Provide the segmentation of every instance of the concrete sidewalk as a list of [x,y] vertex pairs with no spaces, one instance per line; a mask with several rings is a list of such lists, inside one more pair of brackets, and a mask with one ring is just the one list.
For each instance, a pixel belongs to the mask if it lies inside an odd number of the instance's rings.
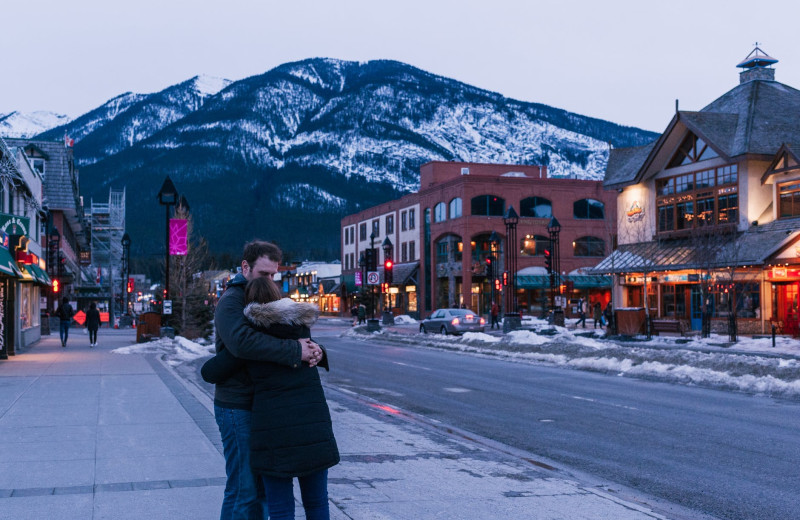
[[[196,383],[181,378],[154,355],[118,355],[109,350],[133,343],[134,331],[100,331],[98,348],[89,349],[87,336],[74,329],[67,349],[61,349],[57,336],[50,336],[0,365],[0,519],[218,519],[225,479],[224,462],[209,398]],[[583,485],[554,470],[545,469],[517,455],[437,429],[403,413],[332,389],[326,389],[343,462],[329,471],[331,514],[333,519],[613,519],[617,520],[667,518],[639,502],[625,501],[598,487]],[[701,518],[663,503],[659,510],[670,510],[669,518]]]

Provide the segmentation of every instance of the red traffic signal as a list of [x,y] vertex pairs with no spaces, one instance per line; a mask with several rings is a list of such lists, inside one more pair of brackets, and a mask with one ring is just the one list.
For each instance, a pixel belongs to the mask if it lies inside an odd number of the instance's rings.
[[548,273],[552,273],[552,256],[550,251],[546,249],[545,248],[544,253],[545,266]]
[[384,281],[386,282],[387,286],[393,282],[393,261],[390,259],[386,259],[384,262]]
[[496,291],[500,291],[501,289],[501,283],[499,279],[495,279],[494,281],[495,285],[495,289]]
[[503,282],[503,286],[508,286],[508,272],[506,271],[504,271],[502,277]]
[[52,282],[52,292],[54,293],[58,293],[60,290],[60,282],[58,279],[54,279]]

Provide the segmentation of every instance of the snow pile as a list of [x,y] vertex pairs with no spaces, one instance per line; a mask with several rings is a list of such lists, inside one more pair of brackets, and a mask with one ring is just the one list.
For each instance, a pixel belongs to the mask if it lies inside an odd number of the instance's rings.
[[416,324],[419,322],[418,321],[411,317],[407,315],[399,315],[394,317],[394,320],[395,324]]
[[141,343],[115,349],[110,352],[117,354],[158,354],[162,355],[166,362],[173,366],[192,361],[215,353],[215,349],[213,344],[203,344],[189,340],[178,335],[175,339],[167,338],[161,338],[152,342]]
[[383,339],[419,346],[461,351],[472,355],[500,357],[521,362],[540,363],[617,375],[775,396],[794,398],[800,397],[800,341],[784,337],[776,338],[776,347],[772,348],[770,338],[742,338],[732,345],[726,336],[715,336],[703,339],[698,338],[680,345],[673,336],[628,342],[619,342],[603,338],[600,331],[554,327],[540,320],[526,320],[526,324],[534,330],[517,330],[501,336],[482,333],[469,333],[459,337],[434,334],[382,334]]

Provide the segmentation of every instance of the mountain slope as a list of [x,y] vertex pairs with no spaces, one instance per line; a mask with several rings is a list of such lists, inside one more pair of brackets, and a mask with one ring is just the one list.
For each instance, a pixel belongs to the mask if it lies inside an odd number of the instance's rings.
[[[349,62],[327,59],[311,59],[278,67],[260,75],[235,82],[194,106],[190,97],[172,96],[170,117],[151,118],[138,139],[129,139],[133,118],[117,117],[76,144],[76,155],[83,152],[82,188],[88,195],[104,199],[109,187],[128,186],[128,201],[136,200],[137,218],[128,222],[142,237],[141,252],[162,247],[158,238],[149,236],[164,216],[154,197],[167,174],[189,201],[200,232],[208,238],[213,249],[237,253],[244,241],[255,236],[268,237],[303,256],[332,257],[338,253],[338,223],[341,216],[401,195],[419,187],[419,166],[434,159],[547,165],[550,176],[602,179],[609,146],[634,146],[654,140],[655,134],[537,104],[517,101],[393,61]],[[142,98],[123,113],[158,114],[166,103]]]
[[[25,113],[14,111],[5,115],[0,114],[0,136],[6,137],[29,138],[52,128],[69,122],[68,116],[47,111],[37,111],[29,113]],[[63,138],[63,134],[59,137]]]

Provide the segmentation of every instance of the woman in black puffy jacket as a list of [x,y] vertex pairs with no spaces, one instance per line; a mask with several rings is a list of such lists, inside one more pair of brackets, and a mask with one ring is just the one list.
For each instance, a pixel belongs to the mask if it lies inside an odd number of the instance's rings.
[[[231,376],[244,365],[255,386],[252,414],[251,435],[251,464],[253,471],[264,482],[270,518],[274,520],[294,519],[293,478],[298,477],[307,520],[329,520],[327,489],[327,470],[338,463],[340,459],[332,428],[330,415],[317,368],[304,363],[298,369],[272,363],[239,360],[224,349],[203,366],[201,372],[206,382],[217,383]],[[286,339],[310,338],[310,328],[320,313],[316,306],[281,297],[280,292],[273,281],[263,276],[247,283],[245,316],[263,331],[273,336]],[[327,369],[327,355],[319,364]]]

